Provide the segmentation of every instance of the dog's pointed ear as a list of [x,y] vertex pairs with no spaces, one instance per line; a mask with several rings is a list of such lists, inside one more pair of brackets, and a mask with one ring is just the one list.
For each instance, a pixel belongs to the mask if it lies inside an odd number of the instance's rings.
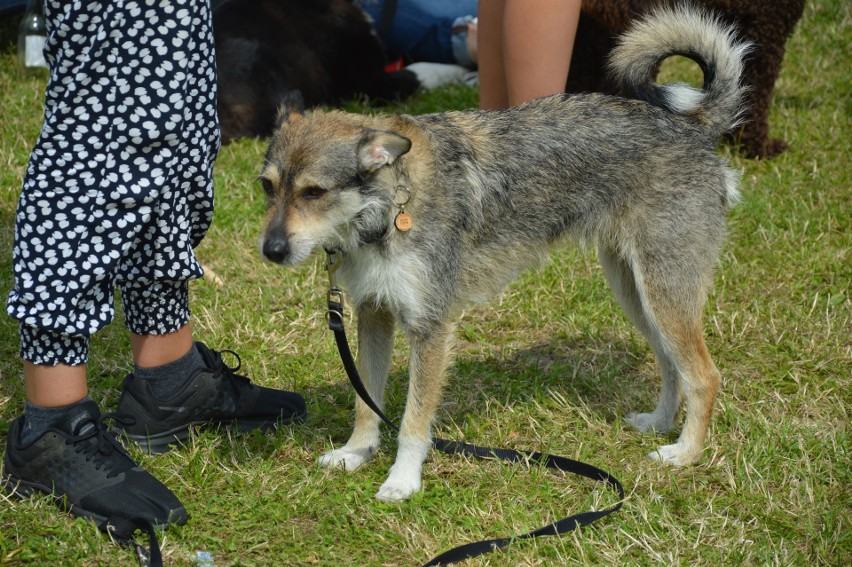
[[395,160],[409,151],[412,145],[410,139],[390,131],[384,131],[368,130],[358,143],[357,154],[361,173],[372,173],[384,166],[392,164]]
[[279,106],[275,121],[275,128],[276,130],[285,123],[288,123],[300,118],[304,115],[304,101],[301,91],[297,90],[291,90],[285,94]]

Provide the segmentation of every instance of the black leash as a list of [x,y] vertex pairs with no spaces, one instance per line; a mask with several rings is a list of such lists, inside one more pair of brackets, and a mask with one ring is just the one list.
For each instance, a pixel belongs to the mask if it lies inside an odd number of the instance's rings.
[[[136,552],[140,567],[163,567],[162,555],[154,526],[150,521],[142,518],[136,518],[112,516],[102,529],[111,534],[116,543],[133,548]],[[149,536],[149,545],[147,549],[133,539],[133,535],[137,528]]]
[[[432,443],[434,448],[448,454],[458,454],[479,459],[494,459],[543,465],[551,469],[574,474],[597,481],[604,482],[618,493],[619,501],[611,507],[603,510],[578,513],[522,535],[479,541],[456,547],[439,555],[424,565],[424,567],[454,563],[505,547],[513,541],[549,535],[557,535],[570,532],[581,526],[587,525],[620,509],[625,497],[621,482],[607,472],[589,464],[563,457],[538,452],[518,451],[510,449],[483,447],[457,441],[433,438]],[[326,267],[329,274],[330,286],[328,293],[328,327],[334,334],[340,356],[350,382],[362,400],[392,429],[399,431],[399,427],[389,419],[373,401],[362,381],[347,341],[344,326],[343,291],[336,286],[335,272],[342,260],[340,253],[327,251],[328,259]]]

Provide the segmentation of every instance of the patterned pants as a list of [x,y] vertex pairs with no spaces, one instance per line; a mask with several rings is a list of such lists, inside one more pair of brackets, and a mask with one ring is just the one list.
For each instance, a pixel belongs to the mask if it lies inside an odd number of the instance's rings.
[[112,321],[114,314],[114,289],[120,288],[128,328],[136,334],[163,334],[176,331],[189,320],[188,281],[203,275],[193,251],[210,226],[213,210],[212,168],[220,144],[216,112],[215,61],[209,0],[47,0],[48,37],[45,52],[51,75],[46,91],[44,123],[29,162],[17,210],[13,263],[15,288],[9,294],[7,312],[21,323],[21,357],[36,364],[84,364],[88,358],[89,336]]

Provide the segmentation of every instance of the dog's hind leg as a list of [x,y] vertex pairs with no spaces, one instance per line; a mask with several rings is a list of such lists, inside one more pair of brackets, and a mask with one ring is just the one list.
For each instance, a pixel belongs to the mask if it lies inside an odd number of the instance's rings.
[[667,433],[675,428],[675,421],[680,404],[679,375],[674,363],[663,345],[662,339],[653,322],[648,320],[643,309],[631,268],[627,262],[603,247],[598,248],[599,259],[608,282],[626,315],[634,325],[649,342],[654,353],[662,376],[662,382],[659,400],[655,410],[651,413],[631,412],[625,419],[630,425],[643,432]]
[[661,309],[657,309],[657,320],[667,344],[675,352],[674,357],[681,376],[681,388],[684,393],[686,418],[680,435],[676,443],[660,447],[648,456],[675,465],[686,465],[695,463],[700,459],[709,427],[716,395],[720,384],[720,375],[707,350],[703,336],[703,326],[700,317],[689,319],[682,318],[680,313],[666,313]]
[[[393,316],[385,310],[362,306],[358,308],[358,355],[357,364],[358,370],[371,397],[380,409],[384,409],[384,393],[391,361],[395,323]],[[342,468],[348,471],[354,470],[373,458],[378,449],[380,440],[379,426],[380,418],[356,394],[355,413],[355,422],[352,434],[345,446],[328,452],[319,458],[319,464],[324,467]]]
[[422,466],[431,445],[431,425],[443,392],[454,334],[454,326],[443,321],[427,332],[413,330],[409,332],[411,346],[409,387],[405,410],[398,439],[398,449],[396,459],[387,477],[375,497],[386,501],[396,501],[405,499],[421,489]]
[[685,401],[686,419],[678,441],[673,444],[660,447],[648,456],[676,465],[688,465],[696,462],[702,453],[716,395],[720,382],[720,375],[712,360],[704,342],[701,315],[706,294],[702,271],[705,267],[691,265],[684,259],[662,260],[658,251],[644,255],[637,253],[626,263],[631,269],[634,294],[631,309],[635,311],[637,302],[644,318],[644,328],[655,351],[659,351],[659,363],[663,372],[663,387],[657,409],[649,417],[633,416],[632,423],[638,427],[648,423],[666,425],[672,422],[677,409],[678,391]]

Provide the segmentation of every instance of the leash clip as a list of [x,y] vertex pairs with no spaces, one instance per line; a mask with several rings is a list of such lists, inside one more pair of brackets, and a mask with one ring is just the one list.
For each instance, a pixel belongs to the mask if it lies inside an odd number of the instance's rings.
[[343,258],[341,253],[336,251],[326,249],[325,251],[327,255],[325,266],[325,268],[328,274],[329,282],[329,289],[337,289],[336,278],[336,272],[342,263]]
[[342,330],[344,326],[343,301],[343,292],[338,289],[330,289],[328,293],[328,298],[326,316],[329,330],[336,331]]
[[344,291],[337,286],[336,273],[342,262],[342,254],[336,251],[326,250],[327,257],[325,267],[327,271],[329,280],[329,288],[327,292],[327,307],[326,318],[330,329],[334,330],[338,328],[342,328],[344,323]]

